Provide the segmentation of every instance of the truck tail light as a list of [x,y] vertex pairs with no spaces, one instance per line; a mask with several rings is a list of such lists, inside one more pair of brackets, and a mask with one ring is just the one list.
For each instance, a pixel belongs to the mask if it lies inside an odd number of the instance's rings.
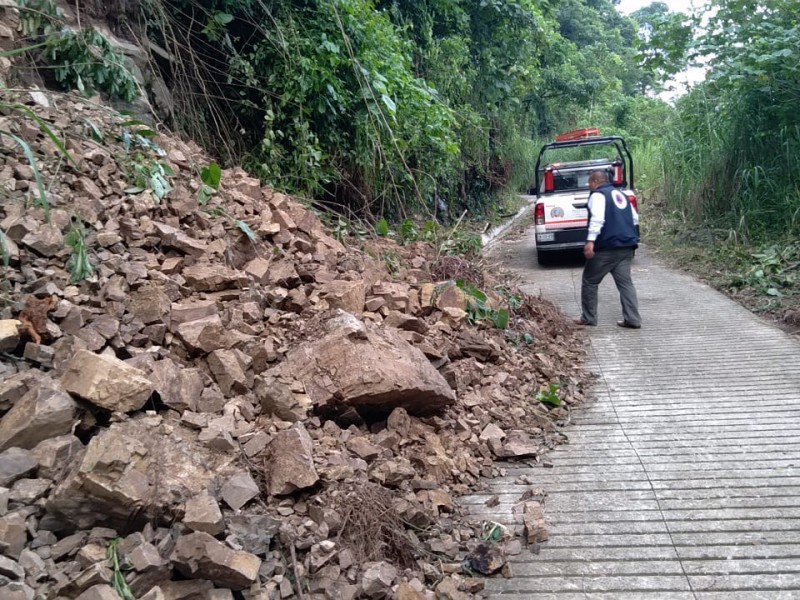
[[543,203],[537,203],[535,207],[535,225],[545,225],[545,209]]
[[554,191],[554,177],[552,169],[550,168],[545,170],[544,177],[544,192],[550,192]]
[[623,182],[623,171],[621,163],[615,163],[612,165],[613,169],[613,185],[621,185]]
[[628,194],[628,199],[632,207],[638,212],[638,203],[636,197],[632,194]]

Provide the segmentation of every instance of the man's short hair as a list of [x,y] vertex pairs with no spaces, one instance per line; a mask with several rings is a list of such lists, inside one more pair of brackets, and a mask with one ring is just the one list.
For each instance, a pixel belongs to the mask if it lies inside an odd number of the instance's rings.
[[609,177],[609,173],[605,170],[601,170],[597,169],[599,170],[592,171],[590,175],[590,180],[602,183],[607,183],[610,181]]

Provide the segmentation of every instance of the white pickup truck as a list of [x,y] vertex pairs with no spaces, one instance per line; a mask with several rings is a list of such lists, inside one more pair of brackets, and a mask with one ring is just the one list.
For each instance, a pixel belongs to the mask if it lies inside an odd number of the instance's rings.
[[[543,146],[540,151],[536,165],[534,186],[528,192],[537,197],[534,211],[537,258],[540,265],[550,264],[559,256],[582,248],[586,240],[588,231],[588,178],[592,171],[599,170],[608,170],[609,180],[626,195],[634,208],[638,208],[633,186],[633,160],[625,140],[618,136],[601,136],[598,129],[582,129],[557,136],[554,142]],[[546,154],[573,157],[579,156],[583,159],[554,162],[544,162]],[[599,158],[584,158],[592,155]]]

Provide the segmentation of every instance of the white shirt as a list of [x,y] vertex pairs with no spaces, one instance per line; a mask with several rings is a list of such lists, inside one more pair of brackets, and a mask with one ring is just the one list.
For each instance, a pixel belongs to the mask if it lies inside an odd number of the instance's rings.
[[[591,216],[590,220],[587,241],[594,242],[599,235],[605,222],[606,199],[603,193],[599,192],[592,192],[589,197],[588,204]],[[639,218],[637,210],[631,205],[634,225],[639,225]]]

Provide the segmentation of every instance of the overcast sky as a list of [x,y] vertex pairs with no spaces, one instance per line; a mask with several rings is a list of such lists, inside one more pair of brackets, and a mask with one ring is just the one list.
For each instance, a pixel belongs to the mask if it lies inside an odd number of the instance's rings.
[[[624,14],[628,14],[643,7],[650,5],[654,0],[622,0],[618,6],[618,10]],[[672,11],[676,11],[689,12],[693,4],[691,0],[670,0],[665,2]]]

